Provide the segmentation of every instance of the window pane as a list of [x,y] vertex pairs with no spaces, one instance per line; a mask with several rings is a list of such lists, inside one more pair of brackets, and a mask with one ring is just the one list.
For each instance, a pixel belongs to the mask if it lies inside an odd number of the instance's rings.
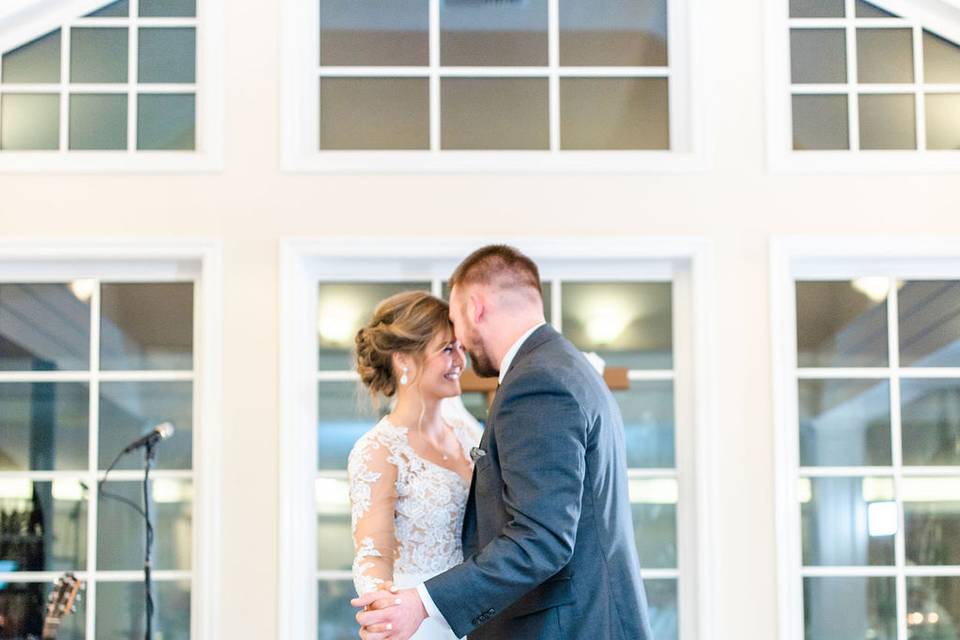
[[359,382],[322,382],[318,384],[318,469],[327,470],[346,470],[348,455],[357,439],[376,424],[382,416],[390,411],[385,402],[380,409],[374,409],[369,396]]
[[563,334],[582,350],[595,352],[604,359],[608,367],[625,367],[633,369],[669,369],[673,367],[672,344],[672,285],[668,283],[647,283],[566,283],[562,284],[563,300]]
[[888,359],[887,312],[886,303],[889,281],[882,278],[864,278],[849,282],[796,282],[798,363],[799,367],[855,367],[886,366]]
[[86,571],[87,523],[87,506],[89,495],[85,483],[79,480],[32,481],[24,479],[1,479],[0,484],[0,510],[4,518],[4,544],[0,544],[0,566],[5,571]]
[[845,13],[844,0],[790,0],[790,18],[821,18],[844,17]]
[[193,283],[164,283],[102,284],[101,292],[101,370],[188,370],[193,368]]
[[889,383],[885,381],[867,380],[799,380],[800,460],[801,466],[879,466],[892,464],[891,453]]
[[[97,569],[102,570],[137,570],[143,568],[144,552],[144,518],[128,505],[106,494],[113,494],[142,506],[142,483],[130,481],[108,481],[103,485],[98,514]],[[167,478],[152,478],[153,517],[156,534],[153,561],[154,570],[187,570],[191,569],[192,527],[192,481]],[[162,603],[156,611],[164,609]]]
[[615,392],[614,396],[617,400],[624,420],[628,466],[633,468],[644,467],[669,468],[675,466],[675,428],[673,383],[669,381],[655,381],[653,382],[631,382],[631,390]]
[[461,398],[467,411],[483,426],[484,426],[488,417],[488,411],[487,398],[485,393],[477,392],[466,392],[461,394]]
[[140,94],[138,98],[138,150],[195,150],[195,94]]
[[908,640],[948,640],[960,636],[960,577],[906,577],[908,622]]
[[913,93],[903,95],[863,95],[859,96],[861,148],[865,150],[889,150],[906,149],[911,150],[916,148],[915,113],[915,101]]
[[445,66],[498,66],[547,65],[547,0],[526,0],[522,2],[478,2],[474,0],[444,0],[440,5],[441,48],[440,55],[441,64]]
[[61,383],[40,382],[36,383],[0,383],[0,431],[3,435],[0,441],[0,471],[51,470],[78,470],[88,468],[88,452],[89,388],[86,383]]
[[850,640],[854,638],[869,638],[873,640],[897,640],[896,599],[895,577],[815,577],[803,579],[805,632],[805,640]]
[[647,597],[650,620],[654,638],[658,640],[677,640],[679,623],[678,598],[678,585],[676,579],[644,579],[644,585]]
[[960,94],[926,94],[926,113],[927,147],[932,150],[960,150]]
[[128,82],[128,30],[124,28],[71,28],[71,51],[70,80],[74,83],[117,83]]
[[870,3],[863,0],[857,0],[856,5],[856,16],[859,18],[893,18],[898,17],[893,14],[881,9]]
[[73,150],[123,150],[127,148],[127,115],[128,99],[125,94],[71,94],[70,99],[69,147]]
[[791,29],[791,74],[793,84],[818,83],[843,83],[847,81],[846,42],[846,32],[841,29]]
[[667,0],[649,0],[642,2],[626,0],[601,0],[595,3],[584,0],[560,0],[560,64],[567,66],[588,66],[597,65],[620,66],[666,66],[668,62],[668,24]]
[[960,310],[960,281],[914,281],[903,284],[899,292],[899,317],[901,364],[915,366],[932,366],[945,367],[960,366],[960,322],[957,317]]
[[903,460],[905,465],[960,466],[960,379],[942,379],[920,380],[903,379],[901,383]]
[[0,100],[0,150],[56,150],[59,146],[59,96],[55,94],[4,94]]
[[562,78],[560,83],[561,133],[561,148],[568,150],[668,150],[670,146],[669,105],[669,81],[664,78]]
[[354,548],[352,538],[350,497],[348,480],[340,478],[320,477],[315,482],[317,517],[317,550],[318,570],[351,570],[354,553]]
[[[10,638],[41,638],[48,599],[53,587],[49,581],[27,583],[0,583],[0,611],[4,612],[4,632]],[[62,618],[56,634],[56,640],[83,640],[85,636],[86,603],[84,598],[76,601],[76,612]]]
[[355,370],[353,354],[355,337],[361,326],[370,320],[377,305],[385,299],[400,292],[414,290],[430,291],[430,282],[400,282],[396,283],[321,283],[318,288],[317,314],[318,322],[319,370]]
[[[97,582],[96,625],[96,640],[115,640],[121,638],[137,638],[145,636],[144,582]],[[154,581],[153,590],[155,617],[153,630],[156,638],[166,640],[190,640],[191,601],[191,584],[187,581]]]
[[893,478],[829,477],[827,478],[801,478],[801,524],[803,540],[803,566],[848,566],[895,565],[894,544],[899,520]]
[[792,99],[793,133],[793,150],[844,150],[849,149],[848,97],[844,95],[794,95]]
[[[148,433],[161,422],[171,422],[175,428],[173,436],[157,447],[157,469],[189,469],[192,464],[192,425],[193,383],[188,381],[154,381],[150,382],[101,382],[100,391],[99,468],[106,469],[116,456],[127,444]],[[143,469],[143,455],[131,454],[121,459],[116,469]]]
[[908,564],[921,566],[944,565],[960,565],[960,477],[941,477],[937,478],[907,477],[902,480],[906,537],[906,557]]
[[629,482],[629,492],[635,532],[635,538],[641,566],[645,569],[677,568],[677,506],[679,489],[676,479],[669,478],[649,479],[631,478]]
[[350,599],[357,596],[352,581],[346,580],[321,580],[318,585],[318,621],[317,640],[346,640],[358,637],[359,627],[355,619],[356,611],[350,605]]
[[107,5],[104,7],[87,15],[86,17],[125,17],[129,16],[129,4],[128,0],[117,0],[117,1]]
[[912,83],[914,78],[914,70],[912,32],[910,29],[857,29],[858,69],[858,79],[860,83]]
[[427,78],[341,78],[323,77],[320,82],[320,150],[395,150],[430,149],[429,102],[429,84]]
[[441,83],[441,145],[443,149],[514,149],[545,150],[549,148],[548,103],[548,80],[543,78],[442,78]]
[[926,83],[960,83],[960,46],[924,30],[923,39],[924,71]]
[[194,83],[196,78],[196,30],[192,28],[140,28],[139,33],[139,53],[138,78],[141,83]]
[[429,64],[429,26],[428,3],[421,0],[396,0],[386,3],[375,0],[320,0],[320,65],[332,66],[362,65],[373,66],[425,66]]
[[196,0],[139,0],[139,15],[142,17],[192,17],[196,16]]
[[61,56],[61,30],[56,30],[2,55],[2,74],[4,83],[56,83],[60,81]]
[[0,370],[76,370],[89,368],[90,328],[90,297],[92,293],[90,281],[77,281],[71,284],[0,284]]

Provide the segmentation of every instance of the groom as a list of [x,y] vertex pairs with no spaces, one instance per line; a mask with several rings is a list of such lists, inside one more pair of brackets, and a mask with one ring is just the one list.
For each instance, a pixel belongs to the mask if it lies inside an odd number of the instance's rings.
[[480,376],[499,376],[500,383],[479,448],[474,450],[475,470],[463,527],[464,562],[414,589],[373,592],[351,601],[355,607],[369,607],[358,615],[363,640],[407,640],[428,615],[451,628],[455,636],[480,640],[575,639],[606,640],[652,640],[631,518],[622,419],[615,401],[600,376],[574,346],[545,323],[538,268],[529,258],[509,246],[486,246],[465,259],[450,278],[450,315],[457,337],[470,353],[474,369]]

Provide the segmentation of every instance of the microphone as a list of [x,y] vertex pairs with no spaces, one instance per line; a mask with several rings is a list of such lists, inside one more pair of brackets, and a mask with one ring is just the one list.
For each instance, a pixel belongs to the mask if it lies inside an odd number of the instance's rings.
[[149,433],[139,438],[130,444],[123,450],[123,454],[129,453],[144,446],[151,446],[161,441],[169,438],[173,435],[175,430],[173,426],[170,422],[165,422],[158,425]]

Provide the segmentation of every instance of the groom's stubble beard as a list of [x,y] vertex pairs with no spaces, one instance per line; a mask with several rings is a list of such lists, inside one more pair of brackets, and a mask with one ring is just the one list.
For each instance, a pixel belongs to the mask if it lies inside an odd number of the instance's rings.
[[474,371],[478,376],[487,378],[492,377],[497,377],[499,374],[499,369],[489,356],[483,340],[479,333],[475,330],[471,330],[471,342],[475,345],[473,349],[468,351]]

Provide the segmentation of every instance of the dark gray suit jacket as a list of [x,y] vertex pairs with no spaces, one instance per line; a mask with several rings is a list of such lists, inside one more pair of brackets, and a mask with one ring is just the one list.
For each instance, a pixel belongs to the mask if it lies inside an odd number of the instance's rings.
[[601,377],[576,348],[549,326],[542,326],[524,342],[506,374],[492,406],[480,447],[485,453],[476,464],[463,530],[464,562],[425,583],[433,601],[457,635],[479,640],[577,639],[604,640],[653,640],[636,551],[629,500],[623,425],[618,406]]

